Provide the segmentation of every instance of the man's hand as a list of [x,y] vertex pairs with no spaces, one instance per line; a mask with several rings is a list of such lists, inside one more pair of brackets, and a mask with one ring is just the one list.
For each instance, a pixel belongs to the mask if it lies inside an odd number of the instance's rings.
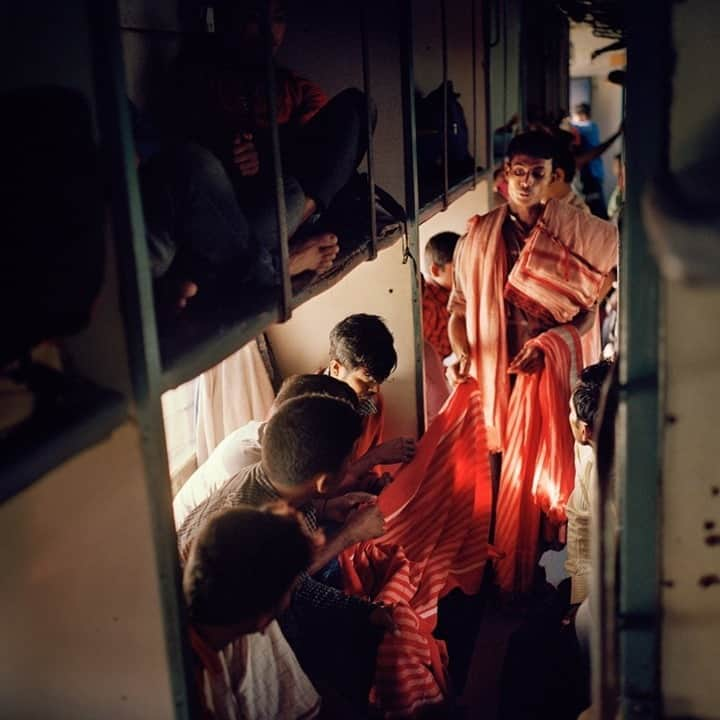
[[376,446],[366,454],[373,456],[373,465],[383,464],[388,465],[399,463],[406,463],[414,458],[416,451],[416,443],[414,439],[399,437]]
[[530,345],[526,343],[510,364],[507,371],[510,374],[522,373],[531,374],[538,372],[544,367],[544,351],[536,346]]
[[351,544],[379,537],[383,535],[385,531],[384,518],[376,504],[376,498],[373,497],[373,504],[364,505],[351,512],[348,516],[344,530]]
[[350,513],[365,504],[373,504],[378,500],[375,496],[367,492],[349,492],[328,500],[325,506],[324,513],[324,518],[340,523],[344,523],[347,519]]
[[386,631],[394,633],[397,631],[397,626],[394,620],[392,612],[392,607],[384,604],[385,603],[374,603],[375,606],[370,615],[369,620],[371,624]]
[[357,481],[357,487],[368,493],[376,495],[383,491],[393,480],[393,476],[386,472],[380,474],[370,471],[361,476]]
[[232,160],[233,164],[239,171],[242,176],[249,177],[257,175],[260,168],[259,157],[254,143],[252,134],[248,133],[236,136],[233,143]]
[[446,373],[446,378],[453,388],[454,387],[466,381],[468,377],[470,365],[469,356],[464,354],[454,363],[447,368]]

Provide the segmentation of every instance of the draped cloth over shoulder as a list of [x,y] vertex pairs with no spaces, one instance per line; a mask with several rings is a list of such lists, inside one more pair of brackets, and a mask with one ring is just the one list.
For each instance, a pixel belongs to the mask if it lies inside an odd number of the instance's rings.
[[503,556],[496,565],[498,583],[503,590],[510,592],[526,592],[531,587],[537,562],[541,515],[543,511],[556,526],[565,521],[565,506],[574,486],[574,461],[573,438],[568,421],[568,403],[571,391],[577,377],[582,354],[579,335],[574,327],[565,325],[549,330],[530,342],[545,351],[545,365],[540,373],[519,375],[511,397],[509,410],[508,443],[503,459],[497,508],[495,544]]
[[422,708],[443,702],[447,694],[446,657],[444,644],[431,636],[437,620],[437,600],[457,586],[467,593],[475,593],[479,590],[489,550],[488,541],[491,501],[490,478],[487,445],[485,441],[481,393],[473,380],[458,387],[420,441],[415,458],[398,472],[396,479],[379,496],[379,506],[386,518],[387,532],[383,537],[348,549],[341,557],[347,591],[395,605],[394,616],[400,634],[386,633],[379,650],[377,669],[371,699],[387,717],[415,717]]
[[[470,220],[467,233],[457,245],[454,259],[456,286],[450,300],[450,309],[463,307],[470,353],[470,373],[481,384],[489,450],[504,453],[498,501],[495,546],[505,557],[497,564],[501,588],[514,591],[529,590],[537,554],[541,509],[549,513],[550,519],[560,523],[574,479],[574,463],[567,404],[578,369],[599,360],[599,327],[596,316],[594,327],[581,338],[569,322],[582,311],[594,309],[608,274],[617,264],[617,228],[564,204],[550,199],[509,274],[503,230],[509,207],[505,206]],[[539,375],[518,375],[511,397],[506,318],[506,301],[556,327],[528,341],[545,352],[545,368]]]
[[[504,205],[483,216],[475,216],[469,221],[467,233],[457,245],[454,260],[456,281],[462,290],[471,365],[470,372],[479,382],[483,392],[488,441],[491,451],[502,451],[506,445],[510,383],[507,373],[508,359],[505,300],[515,303],[531,314],[546,317],[558,324],[566,323],[581,311],[589,309],[597,302],[600,286],[607,275],[617,264],[617,230],[612,224],[592,217],[566,204],[550,200],[509,276],[502,230],[509,208]],[[597,362],[600,350],[599,325],[596,318],[594,326],[582,339],[583,365]],[[454,290],[450,302],[451,311],[457,294]]]

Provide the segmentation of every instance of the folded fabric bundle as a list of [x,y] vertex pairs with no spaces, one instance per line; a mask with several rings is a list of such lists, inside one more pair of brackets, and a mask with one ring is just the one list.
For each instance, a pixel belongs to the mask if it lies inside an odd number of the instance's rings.
[[569,212],[558,212],[556,203],[548,202],[542,217],[536,224],[508,278],[504,294],[506,299],[536,317],[548,316],[556,322],[565,323],[573,319],[578,312],[591,309],[596,302],[605,277],[617,264],[617,228],[612,224],[573,209]]

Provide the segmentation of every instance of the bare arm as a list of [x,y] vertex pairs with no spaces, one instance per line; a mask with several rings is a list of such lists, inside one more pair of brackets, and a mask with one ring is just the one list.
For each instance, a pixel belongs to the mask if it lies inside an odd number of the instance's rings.
[[469,344],[467,335],[466,320],[465,313],[459,309],[454,309],[451,315],[448,324],[448,333],[451,346],[457,359],[455,363],[448,368],[448,380],[454,385],[461,383],[467,376],[469,369]]
[[309,570],[310,575],[315,573],[348,547],[357,543],[381,536],[385,532],[384,517],[377,506],[375,497],[366,493],[356,492],[329,500],[327,504],[328,516],[333,509],[332,519],[339,520],[344,517],[344,524],[337,533],[326,541],[324,545],[317,549],[315,558]]
[[602,143],[584,152],[577,154],[575,158],[576,167],[578,171],[587,165],[593,160],[602,155],[617,139],[623,133],[623,127],[621,126],[615,133]]

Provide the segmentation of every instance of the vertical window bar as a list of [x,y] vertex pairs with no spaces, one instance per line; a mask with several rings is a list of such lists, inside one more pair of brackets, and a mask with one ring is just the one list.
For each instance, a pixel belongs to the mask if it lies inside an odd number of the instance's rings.
[[93,58],[93,79],[98,129],[102,145],[106,152],[112,181],[110,203],[112,230],[129,367],[141,438],[148,506],[154,544],[154,557],[163,622],[167,668],[175,709],[174,720],[184,720],[194,717],[199,705],[196,693],[190,649],[185,631],[186,620],[172,511],[160,394],[161,369],[149,262],[126,89],[125,74],[116,2],[112,0],[88,0],[86,4]]
[[477,46],[477,25],[476,0],[470,0],[471,8],[471,28],[472,38],[471,42],[472,62],[472,83],[473,87],[472,94],[473,139],[472,144],[473,167],[472,182],[472,188],[475,189],[477,184],[477,168],[478,164],[477,151]]
[[399,7],[401,67],[402,112],[405,179],[406,224],[404,240],[403,261],[413,257],[412,300],[413,306],[415,381],[418,435],[424,433],[423,343],[420,288],[417,263],[413,260],[419,249],[418,224],[419,202],[417,172],[416,128],[415,111],[415,88],[413,58],[413,23],[412,0],[402,0]]
[[[488,0],[482,0],[482,29],[483,47],[484,81],[483,85],[485,96],[484,100],[485,118],[485,143],[488,168],[495,169],[494,143],[494,127],[492,109],[492,69],[491,65],[492,47],[492,41],[490,35],[490,30],[492,22],[492,3]],[[493,192],[493,182],[489,182],[488,187],[488,197],[492,200]]]
[[276,216],[280,248],[280,262],[281,284],[279,318],[281,322],[287,321],[291,314],[291,308],[292,288],[289,273],[289,257],[286,207],[284,197],[284,186],[282,170],[281,152],[277,116],[277,100],[275,71],[272,47],[271,16],[271,6],[270,2],[265,2],[260,17],[261,32],[266,54],[266,87],[270,126],[273,170],[275,179],[276,209]]
[[373,106],[371,98],[372,83],[369,41],[368,3],[360,0],[360,12],[361,43],[364,90],[366,105],[367,144],[367,163],[369,194],[370,240],[368,255],[368,260],[374,260],[377,256],[377,219],[375,201],[375,183],[373,123]]
[[442,122],[442,161],[443,183],[443,210],[446,210],[448,206],[449,174],[448,167],[448,60],[447,37],[447,7],[446,0],[441,0],[441,26],[442,58],[443,103]]

